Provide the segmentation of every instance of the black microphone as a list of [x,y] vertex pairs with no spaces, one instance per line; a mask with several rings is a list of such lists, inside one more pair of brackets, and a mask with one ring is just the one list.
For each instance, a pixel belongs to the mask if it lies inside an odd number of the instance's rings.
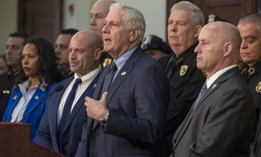
[[46,98],[47,100],[47,96],[48,97],[52,94],[56,92],[62,91],[61,90],[65,87],[63,85],[59,85],[55,87],[53,91],[52,91],[43,98],[37,103],[38,104],[33,107],[35,108],[33,108],[24,116],[23,117],[19,122],[21,122],[33,112]]

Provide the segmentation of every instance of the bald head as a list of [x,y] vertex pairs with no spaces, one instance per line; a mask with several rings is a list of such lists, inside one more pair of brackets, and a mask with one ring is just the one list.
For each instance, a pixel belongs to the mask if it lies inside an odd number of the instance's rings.
[[90,25],[90,29],[96,32],[101,36],[102,36],[102,32],[101,31],[104,25],[104,21],[109,11],[110,7],[111,4],[116,2],[113,0],[99,0],[97,1],[96,1],[91,10],[90,15],[91,13]]
[[102,48],[102,41],[98,34],[96,32],[89,30],[83,30],[78,32],[72,37],[71,42],[75,40],[78,42],[79,41],[85,41],[82,43],[78,43],[82,45],[91,46],[97,48]]
[[203,71],[206,72],[208,78],[210,77],[218,71],[228,66],[239,63],[238,62],[239,57],[240,39],[240,35],[238,29],[233,25],[229,23],[225,22],[213,22],[204,26],[201,31],[199,35],[199,43],[197,47],[195,49],[195,53],[197,53],[197,67]]
[[95,32],[88,30],[84,30],[75,34],[72,38],[70,42],[69,51],[69,62],[71,71],[76,73],[80,77],[94,70],[94,69],[98,68],[99,64],[99,60],[101,55],[102,49],[102,41],[99,35]]
[[232,51],[235,52],[235,53],[237,56],[240,49],[241,39],[240,34],[236,26],[232,24],[227,22],[222,22],[218,21],[206,25],[203,29],[208,29],[213,31],[213,34],[211,35],[218,36],[214,38],[221,41],[219,42],[225,44],[227,42],[231,42],[233,46],[233,47]]

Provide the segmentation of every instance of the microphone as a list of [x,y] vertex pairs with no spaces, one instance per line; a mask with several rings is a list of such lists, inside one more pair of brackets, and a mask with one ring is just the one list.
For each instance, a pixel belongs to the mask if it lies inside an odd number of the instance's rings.
[[61,85],[56,86],[53,91],[52,91],[43,98],[36,104],[38,105],[36,105],[24,116],[22,118],[19,122],[21,123],[24,119],[30,115],[41,103],[51,95],[56,92],[57,92],[61,91],[64,87],[64,86],[60,84]]

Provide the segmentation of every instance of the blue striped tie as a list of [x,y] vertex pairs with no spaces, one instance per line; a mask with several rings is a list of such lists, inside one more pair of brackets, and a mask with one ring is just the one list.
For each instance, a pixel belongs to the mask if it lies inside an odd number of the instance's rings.
[[194,102],[194,109],[196,107],[199,101],[205,93],[207,89],[207,87],[206,83],[204,83],[197,98]]

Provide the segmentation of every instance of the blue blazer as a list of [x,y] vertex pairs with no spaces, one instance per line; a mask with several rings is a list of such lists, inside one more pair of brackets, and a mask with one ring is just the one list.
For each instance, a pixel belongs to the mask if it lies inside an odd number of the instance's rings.
[[[81,139],[81,135],[83,126],[87,119],[86,108],[84,104],[86,96],[92,96],[98,79],[98,75],[92,82],[89,86],[84,92],[77,102],[70,116],[68,125],[66,127],[63,133],[63,141],[61,142],[57,141],[57,132],[58,128],[57,121],[57,113],[60,101],[66,88],[60,91],[55,93],[48,98],[46,102],[46,108],[42,119],[40,125],[39,129],[36,136],[37,143],[49,149],[57,152],[62,153],[70,157],[75,155],[77,148],[78,144]],[[71,81],[74,77],[71,77],[59,83],[66,87]],[[58,146],[59,142],[62,145]],[[58,149],[62,148],[63,150]]]
[[[84,128],[82,139],[77,151],[77,157],[81,157],[86,156],[91,157],[95,156],[99,157],[130,156],[148,157],[157,156],[164,156],[163,152],[165,135],[165,126],[167,109],[169,98],[169,83],[163,68],[160,64],[138,48],[130,57],[117,75],[108,92],[107,105],[109,112],[109,116],[106,127],[100,125],[99,121],[89,118]],[[104,78],[109,66],[107,66],[104,70],[99,79],[97,85],[93,98],[99,100]]]
[[[31,137],[33,142],[35,142],[35,135],[40,123],[40,121],[44,112],[45,108],[45,105],[46,101],[44,100],[29,116],[22,121],[22,123],[30,123],[31,125]],[[22,96],[22,94],[18,85],[14,85],[12,89],[10,97],[8,103],[8,105],[5,111],[2,121],[5,122],[10,122],[13,111]],[[35,92],[27,106],[23,115],[24,116],[29,112],[30,112],[33,107],[38,104],[38,102],[42,100],[53,88],[55,85],[55,83],[52,83],[46,90],[42,88],[38,88],[42,86],[41,85],[39,86],[38,87]]]

